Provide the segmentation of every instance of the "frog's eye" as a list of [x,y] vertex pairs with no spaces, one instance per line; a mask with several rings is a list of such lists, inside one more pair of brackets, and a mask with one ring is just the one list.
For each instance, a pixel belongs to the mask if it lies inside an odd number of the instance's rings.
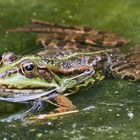
[[10,52],[8,52],[4,53],[1,57],[1,63],[6,64],[8,64],[16,60],[17,58],[17,57],[14,53]]
[[36,75],[37,71],[37,67],[35,63],[31,61],[27,60],[25,61],[23,61],[20,65],[20,69],[22,73],[23,74],[27,76],[28,77],[32,77]]

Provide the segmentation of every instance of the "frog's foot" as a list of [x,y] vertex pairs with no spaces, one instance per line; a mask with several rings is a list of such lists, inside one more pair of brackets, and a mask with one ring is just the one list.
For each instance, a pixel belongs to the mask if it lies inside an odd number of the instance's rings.
[[61,95],[59,96],[58,96],[53,99],[56,103],[58,106],[55,110],[49,113],[49,114],[60,113],[74,110],[75,109],[76,109],[75,105],[73,105],[73,103],[66,97],[62,95]]
[[[46,47],[47,46],[55,46],[53,47],[62,46],[60,47],[64,46],[70,48],[76,45],[77,47],[81,49],[81,45],[84,46],[81,44],[85,44],[84,48],[89,45],[90,47],[97,46],[107,47],[121,46],[125,45],[130,41],[126,39],[121,37],[121,38],[116,36],[115,34],[109,32],[99,31],[93,28],[87,27],[82,27],[70,25],[60,24],[56,25],[58,24],[51,23],[47,21],[33,20],[31,26],[27,27],[12,29],[6,30],[9,32],[33,32],[40,33],[39,38],[38,38],[42,45]],[[59,43],[54,42],[52,43],[51,44],[52,40],[61,40],[61,42]],[[51,38],[51,42],[49,41]],[[63,41],[62,40],[65,40],[65,42]],[[66,44],[68,45],[63,45]]]
[[62,95],[60,95],[58,96],[54,98],[52,98],[54,99],[49,102],[51,102],[56,105],[57,105],[57,108],[53,111],[52,111],[47,114],[42,114],[35,116],[33,116],[28,119],[29,121],[29,123],[41,121],[51,120],[55,119],[59,116],[63,116],[63,115],[75,113],[79,112],[79,110],[76,110],[76,106],[74,105],[73,104],[68,98]]

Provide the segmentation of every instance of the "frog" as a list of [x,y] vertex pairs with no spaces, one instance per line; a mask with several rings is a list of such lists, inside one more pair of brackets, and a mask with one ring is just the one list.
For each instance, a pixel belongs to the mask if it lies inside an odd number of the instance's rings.
[[76,107],[68,97],[68,96],[73,94],[84,88],[88,88],[88,87],[100,82],[100,81],[109,76],[111,76],[115,78],[119,78],[131,81],[140,81],[140,45],[135,45],[137,46],[131,48],[127,54],[122,53],[118,47],[123,46],[131,42],[123,37],[118,37],[113,33],[101,31],[88,27],[82,27],[63,24],[57,24],[51,23],[47,21],[33,20],[31,26],[13,29],[9,29],[8,32],[33,32],[37,33],[36,43],[42,47],[42,50],[37,51],[35,54],[23,55],[17,55],[11,52],[7,52],[3,54],[1,58],[0,69],[0,101],[23,103],[29,103],[32,105],[31,108],[22,113],[8,117],[8,120],[18,119],[27,115],[34,111],[40,110],[44,108],[44,103],[51,103],[57,107],[53,110],[46,114],[41,117],[37,116],[35,119],[45,118],[64,114],[76,110]]

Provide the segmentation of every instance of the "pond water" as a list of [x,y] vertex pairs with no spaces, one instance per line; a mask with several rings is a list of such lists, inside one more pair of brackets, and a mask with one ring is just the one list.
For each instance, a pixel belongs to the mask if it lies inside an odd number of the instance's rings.
[[[26,139],[28,140],[32,139],[53,140],[87,140],[100,139],[107,140],[111,139],[116,140],[140,140],[140,134],[139,132],[140,128],[140,101],[139,103],[140,95],[140,86],[138,82],[134,83],[122,80],[114,79],[106,79],[99,83],[70,97],[74,104],[81,110],[80,112],[64,116],[52,121],[48,121],[38,124],[26,124],[20,120],[7,123],[0,123],[0,140],[22,140]],[[38,47],[35,42],[35,34],[23,33],[7,34],[4,30],[20,26],[27,25],[30,21],[32,19],[48,20],[57,23],[62,23],[78,25],[84,25],[94,27],[101,30],[114,32],[119,35],[124,36],[132,40],[131,44],[121,49],[126,51],[135,44],[140,43],[140,0],[101,0],[103,1],[95,0],[72,0],[68,1],[64,0],[44,0],[40,1],[36,0],[0,0],[0,54],[6,51],[13,51],[22,54],[26,54],[38,49]],[[24,105],[0,102],[0,118],[22,110],[26,107]]]

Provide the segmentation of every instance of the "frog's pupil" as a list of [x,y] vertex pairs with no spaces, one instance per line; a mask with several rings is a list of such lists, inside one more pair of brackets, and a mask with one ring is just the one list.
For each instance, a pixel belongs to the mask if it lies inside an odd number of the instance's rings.
[[28,64],[30,65],[26,65],[25,68],[28,72],[29,71],[33,70],[34,66],[33,64]]

